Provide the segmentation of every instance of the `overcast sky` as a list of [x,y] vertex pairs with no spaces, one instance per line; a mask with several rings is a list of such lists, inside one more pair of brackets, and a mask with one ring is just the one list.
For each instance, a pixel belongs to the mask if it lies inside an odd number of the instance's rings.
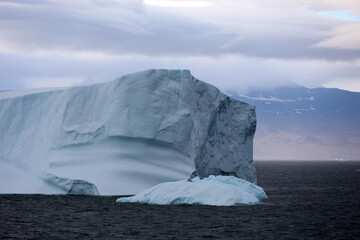
[[154,68],[189,69],[195,77],[213,84],[221,89],[241,92],[251,86],[265,86],[270,87],[292,82],[309,87],[336,87],[353,91],[360,91],[360,0],[217,0],[208,1],[202,0],[70,0],[9,0],[0,2],[0,90],[47,87],[72,86],[109,81],[124,74]]

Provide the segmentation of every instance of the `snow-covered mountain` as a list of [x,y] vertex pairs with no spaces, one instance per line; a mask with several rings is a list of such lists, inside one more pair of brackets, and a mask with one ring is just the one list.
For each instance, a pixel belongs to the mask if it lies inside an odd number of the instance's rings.
[[360,159],[360,93],[356,92],[351,92],[338,89],[320,88],[311,89],[292,84],[287,86],[280,87],[273,89],[268,89],[254,88],[243,94],[233,94],[233,97],[254,105],[256,106],[257,120],[257,128],[254,141],[254,159],[351,159],[356,160]]

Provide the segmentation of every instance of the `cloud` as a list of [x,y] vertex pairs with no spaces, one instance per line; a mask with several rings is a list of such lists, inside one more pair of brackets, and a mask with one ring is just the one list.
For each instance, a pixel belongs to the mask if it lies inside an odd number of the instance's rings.
[[350,21],[360,21],[360,16],[354,15],[351,14],[350,10],[334,10],[330,11],[323,11],[318,13],[323,15],[338,19]]
[[356,0],[339,1],[337,0],[300,0],[302,1],[297,1],[299,5],[300,4],[305,4],[309,6],[312,6],[318,10],[334,10],[334,11],[346,9],[351,10],[351,13],[359,15],[360,13],[360,6],[358,1]]
[[52,85],[55,78],[76,79],[83,79],[83,84],[110,80],[123,74],[150,68],[188,68],[198,77],[226,90],[231,89],[238,91],[250,85],[278,85],[290,80],[308,86],[318,86],[331,82],[340,82],[344,79],[357,79],[360,55],[358,22],[335,18],[321,13],[325,11],[337,11],[346,8],[351,16],[358,16],[360,9],[356,1],[308,0],[291,1],[283,0],[226,0],[200,1],[177,0],[166,1],[116,0],[86,0],[74,1],[41,0],[33,1],[18,0],[0,2],[0,89],[14,89],[32,87],[30,83],[38,77],[40,86]]
[[26,88],[48,88],[65,87],[69,87],[77,85],[83,83],[84,79],[80,77],[76,78],[77,77],[52,77],[37,76],[33,77],[29,77],[22,79]]
[[[327,19],[312,10],[291,6],[280,7],[279,1],[272,1],[268,3],[264,1],[196,1],[189,5],[190,1],[167,1],[164,6],[165,1],[145,1],[145,5],[140,1],[109,1],[105,3],[98,1],[83,0],[79,2],[67,1],[46,1],[31,5],[19,1],[15,4],[3,3],[0,12],[0,51],[4,53],[23,54],[55,54],[59,52],[76,55],[83,53],[90,55],[94,53],[113,56],[134,54],[152,56],[209,56],[216,57],[231,54],[253,57],[289,59],[315,59],[338,60],[357,59],[360,55],[360,50],[350,51],[345,48],[323,49],[329,45],[323,44],[339,35],[333,29],[337,27],[339,23]],[[322,48],[312,48],[312,46],[322,46]],[[329,33],[335,34],[328,38]]]
[[149,5],[162,7],[181,8],[185,8],[204,7],[208,7],[212,4],[207,1],[182,1],[164,0],[144,0],[144,4]]
[[360,50],[360,24],[346,24],[348,25],[343,25],[336,28],[330,33],[330,37],[327,39],[316,44],[315,47],[330,48],[340,49],[355,50]]
[[[75,79],[82,78],[81,84],[88,84],[109,81],[128,73],[154,68],[185,69],[190,69],[193,75],[198,78],[214,85],[224,91],[229,91],[241,93],[253,86],[274,87],[286,84],[290,81],[310,87],[319,87],[328,82],[340,82],[344,79],[353,79],[360,75],[360,62],[329,62],[321,60],[296,60],[266,59],[249,58],[236,56],[228,56],[219,58],[207,57],[192,57],[186,56],[160,57],[139,56],[135,58],[131,55],[113,58],[85,59],[81,58],[60,58],[56,56],[47,56],[34,58],[28,57],[5,55],[0,55],[0,73],[8,78],[0,78],[0,85],[2,89],[17,89],[34,87],[32,81],[38,78],[43,80],[49,78],[71,78]],[[41,86],[48,87],[54,86],[52,82],[41,81]]]

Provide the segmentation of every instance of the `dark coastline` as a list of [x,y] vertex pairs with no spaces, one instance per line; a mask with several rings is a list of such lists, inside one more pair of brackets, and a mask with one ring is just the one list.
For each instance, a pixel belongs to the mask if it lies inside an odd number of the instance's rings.
[[358,239],[360,232],[360,161],[255,161],[258,175],[258,185],[263,187],[269,198],[263,205],[253,206],[220,207],[204,206],[163,206],[139,204],[120,204],[115,202],[118,196],[100,197],[61,195],[30,195],[12,194],[0,195],[0,238],[22,239],[31,238],[71,239],[78,238],[95,238],[100,239],[109,238],[134,239],[138,238],[151,239],[165,239],[172,238],[183,239],[214,238],[237,239]]

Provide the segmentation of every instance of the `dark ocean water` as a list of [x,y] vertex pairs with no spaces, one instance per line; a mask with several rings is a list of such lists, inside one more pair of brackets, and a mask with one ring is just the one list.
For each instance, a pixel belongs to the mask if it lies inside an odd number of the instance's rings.
[[265,201],[264,205],[252,206],[221,207],[201,206],[164,206],[137,204],[120,204],[115,202],[117,197],[104,197],[45,195],[0,195],[0,238],[22,239],[27,238],[54,239],[74,239],[79,238],[94,239],[135,239],[139,238],[150,239],[189,239],[213,238],[236,239],[360,239],[360,162],[299,162],[261,161],[256,163],[258,175],[258,183],[266,192],[269,199]]

